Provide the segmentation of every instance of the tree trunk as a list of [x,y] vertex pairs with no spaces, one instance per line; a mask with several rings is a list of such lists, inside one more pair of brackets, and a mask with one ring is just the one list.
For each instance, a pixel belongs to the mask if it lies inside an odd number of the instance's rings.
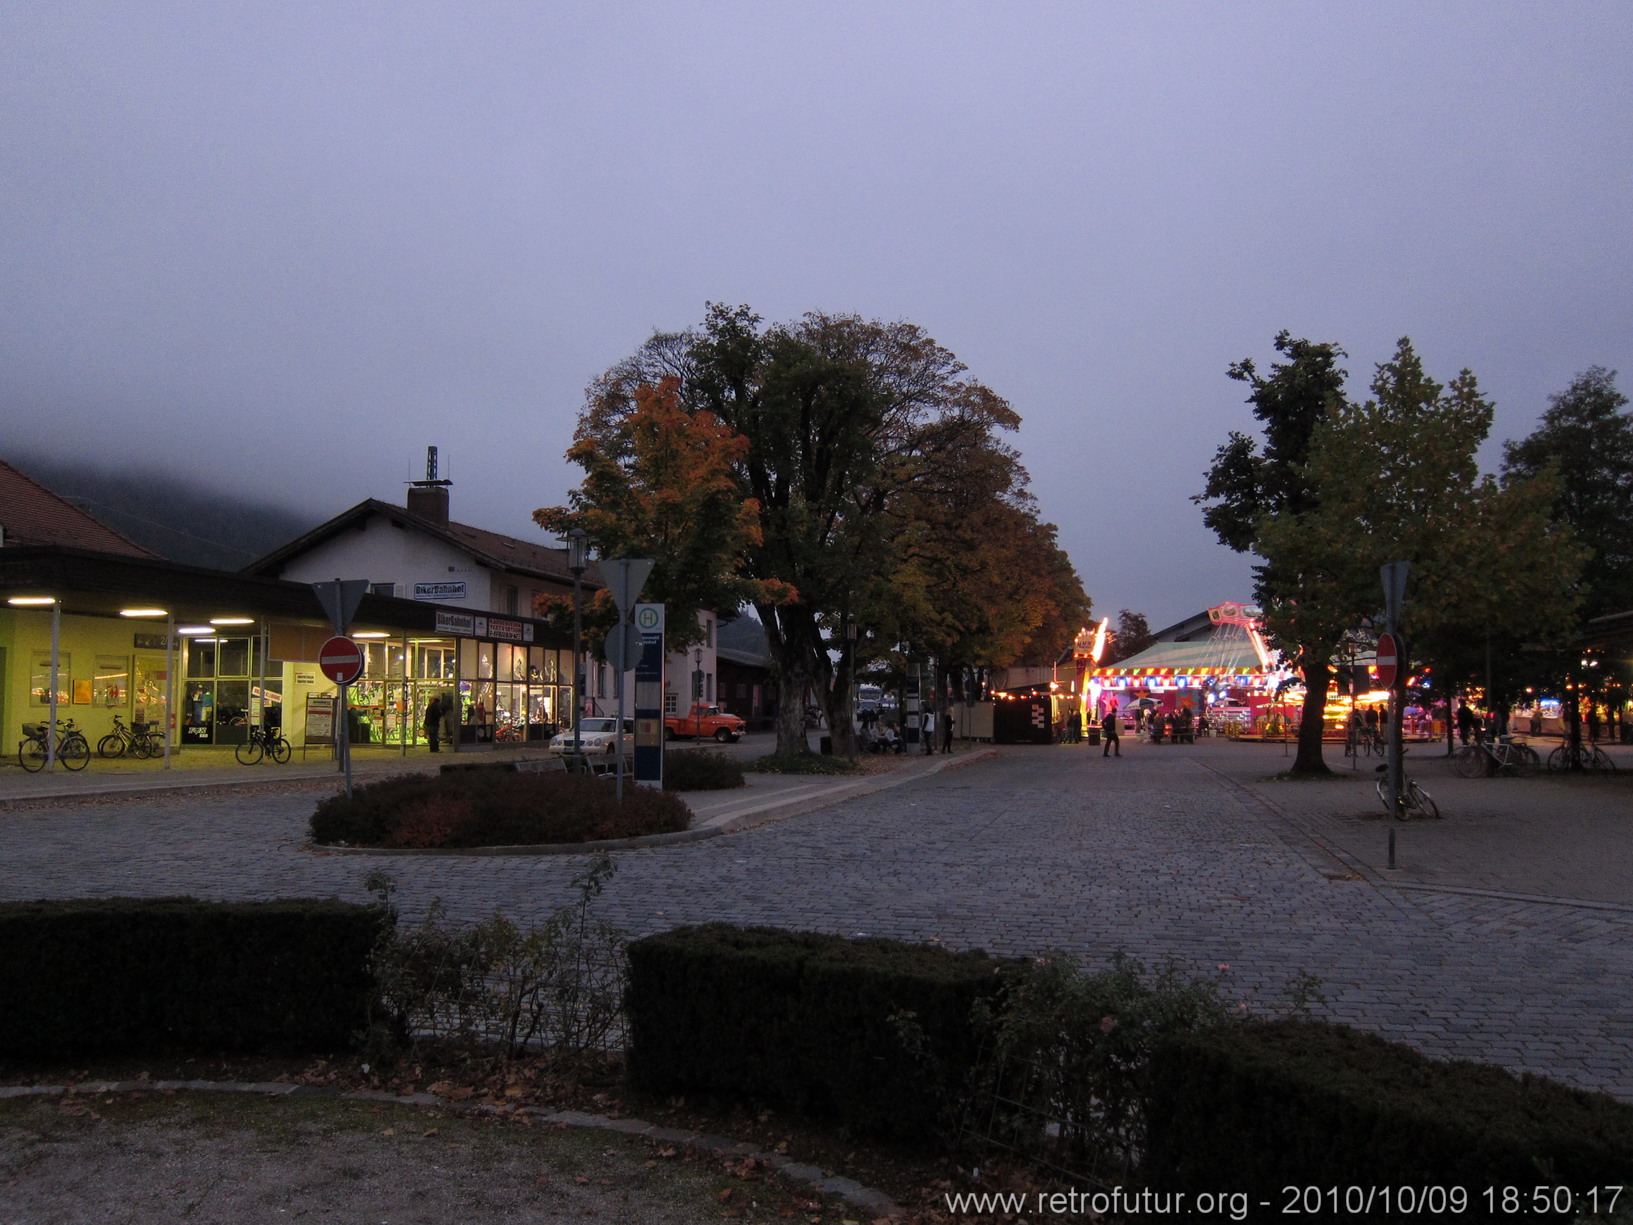
[[1330,664],[1324,660],[1317,664],[1306,663],[1302,668],[1306,689],[1299,730],[1297,753],[1292,766],[1288,772],[1293,775],[1326,775],[1332,773],[1323,758],[1324,713],[1331,674]]

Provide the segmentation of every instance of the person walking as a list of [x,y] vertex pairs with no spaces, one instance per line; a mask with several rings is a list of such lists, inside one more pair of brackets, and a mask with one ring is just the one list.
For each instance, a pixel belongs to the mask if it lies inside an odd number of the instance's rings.
[[936,716],[934,710],[927,710],[923,717],[922,736],[925,755],[933,755],[935,751],[934,742],[936,727]]
[[1457,708],[1455,717],[1457,730],[1461,744],[1466,746],[1475,727],[1476,717],[1466,700],[1462,700]]
[[424,732],[431,752],[439,752],[439,734],[443,720],[442,698],[438,695],[431,698],[426,708],[423,719]]
[[1114,755],[1120,758],[1120,741],[1118,727],[1118,714],[1115,706],[1109,706],[1103,713],[1101,724],[1103,746],[1103,756]]
[[954,719],[949,711],[942,716],[942,750],[944,754],[949,754],[953,751]]

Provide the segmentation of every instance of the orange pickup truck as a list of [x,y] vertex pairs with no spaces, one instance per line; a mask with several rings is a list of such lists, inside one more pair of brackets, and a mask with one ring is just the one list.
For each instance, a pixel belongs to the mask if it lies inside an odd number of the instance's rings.
[[736,742],[742,735],[746,726],[744,720],[737,716],[721,711],[717,705],[695,704],[687,715],[667,716],[664,721],[667,738],[701,738],[710,737],[721,743]]

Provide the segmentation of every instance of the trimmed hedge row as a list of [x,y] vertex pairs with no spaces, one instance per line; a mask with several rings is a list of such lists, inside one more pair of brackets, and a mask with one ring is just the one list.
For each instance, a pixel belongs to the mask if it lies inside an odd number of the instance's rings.
[[[1633,1108],[1608,1097],[1479,1063],[1435,1061],[1405,1046],[1345,1026],[1309,1021],[1276,1021],[1178,1037],[1161,1046],[1152,1057],[1146,1184],[1164,1191],[1211,1192],[1225,1186],[1281,1206],[1287,1186],[1462,1187],[1469,1191],[1468,1220],[1511,1220],[1514,1214],[1484,1200],[1485,1187],[1558,1185],[1577,1189],[1623,1183],[1633,1166]],[[1311,1222],[1360,1219],[1341,1202],[1300,1217]]]
[[703,791],[741,788],[746,785],[744,768],[740,762],[718,751],[693,749],[668,752],[665,756],[663,771],[663,788],[670,791]]
[[627,787],[621,803],[605,780],[562,772],[537,772],[486,768],[448,772],[433,776],[411,774],[389,778],[355,788],[352,798],[339,794],[319,802],[309,823],[315,843],[398,848],[454,848],[571,843],[673,832],[686,829],[692,813],[678,797],[647,787]]
[[982,952],[952,953],[938,946],[714,924],[678,929],[642,939],[629,946],[629,1071],[637,1086],[654,1093],[696,1092],[767,1102],[837,1119],[859,1135],[925,1139],[937,1135],[980,1052],[980,1039],[970,1020],[977,1000],[996,1001],[1018,963],[997,960]]
[[57,1056],[79,1053],[146,1053],[187,1048],[301,1052],[344,1049],[366,1025],[373,991],[370,957],[390,920],[381,909],[318,899],[226,904],[184,898],[118,899],[0,903],[0,1056]]

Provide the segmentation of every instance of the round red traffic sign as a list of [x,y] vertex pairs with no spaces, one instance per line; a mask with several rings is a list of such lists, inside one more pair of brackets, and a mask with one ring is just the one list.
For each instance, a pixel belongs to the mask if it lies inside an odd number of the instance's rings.
[[321,670],[331,681],[347,686],[357,680],[364,670],[364,652],[360,645],[349,637],[335,636],[325,641],[319,651],[318,662]]
[[1376,650],[1376,664],[1379,687],[1386,689],[1394,688],[1401,663],[1401,642],[1394,634],[1384,633],[1379,638]]

